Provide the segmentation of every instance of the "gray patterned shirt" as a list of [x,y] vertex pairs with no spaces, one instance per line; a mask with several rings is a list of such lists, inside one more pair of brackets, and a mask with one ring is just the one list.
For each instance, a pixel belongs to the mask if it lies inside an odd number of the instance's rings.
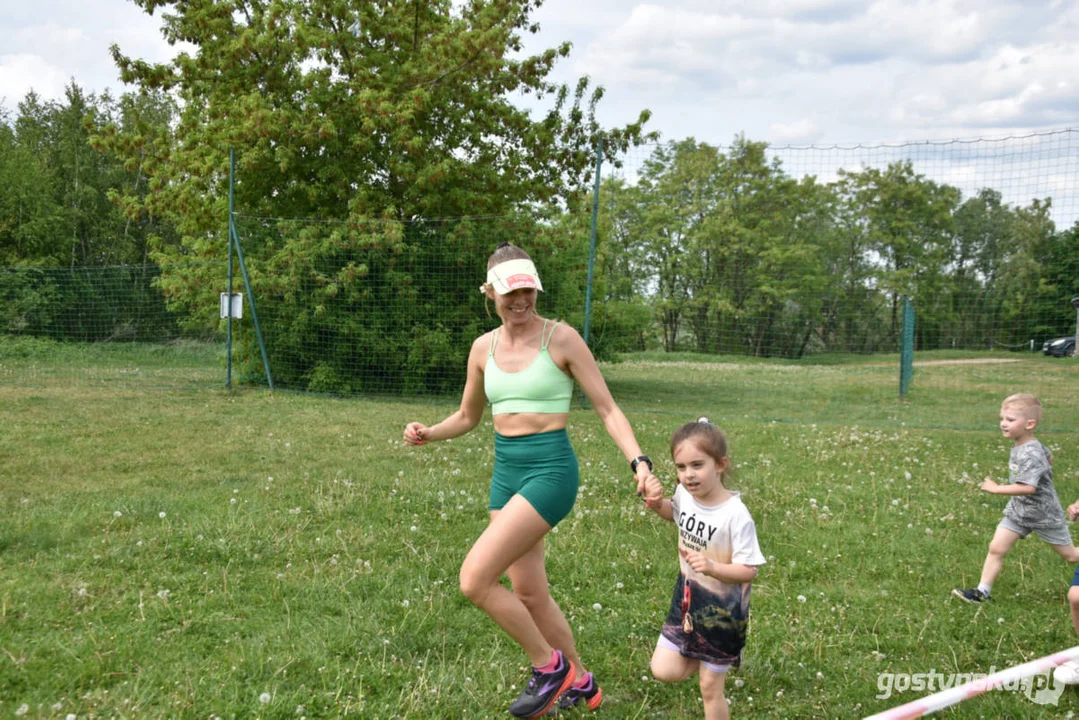
[[1019,525],[1026,528],[1040,528],[1064,525],[1067,521],[1052,481],[1051,454],[1037,439],[1012,448],[1009,463],[1009,482],[1035,486],[1036,492],[1031,495],[1012,496],[1005,508],[1004,515]]

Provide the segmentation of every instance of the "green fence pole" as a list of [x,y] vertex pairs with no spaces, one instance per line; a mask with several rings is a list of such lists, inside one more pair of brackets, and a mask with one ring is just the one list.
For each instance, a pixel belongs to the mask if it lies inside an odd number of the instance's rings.
[[228,271],[227,306],[228,310],[227,321],[227,354],[226,387],[231,389],[232,361],[232,317],[231,313],[233,290],[233,268],[232,231],[234,207],[234,192],[235,158],[234,148],[229,149],[229,201],[228,224]]
[[900,370],[900,379],[899,392],[900,398],[905,400],[913,375],[914,336],[915,326],[915,315],[913,307],[908,298],[903,298],[903,305],[901,345]]
[[585,312],[583,338],[587,346],[590,338],[591,313],[597,234],[600,184],[602,163],[603,141],[601,136],[597,141],[596,152],[596,165],[591,224],[590,253],[587,278]]
[[230,215],[229,229],[232,240],[235,245],[238,261],[251,308],[252,317],[256,332],[256,336],[259,344],[269,389],[273,391],[273,382],[264,341],[258,318],[255,300],[242,251],[242,246],[232,218]]

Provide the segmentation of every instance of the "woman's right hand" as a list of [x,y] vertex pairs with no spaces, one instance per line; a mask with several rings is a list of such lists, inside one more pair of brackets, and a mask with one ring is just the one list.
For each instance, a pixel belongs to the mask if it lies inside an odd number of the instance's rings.
[[404,439],[407,444],[419,446],[424,445],[427,441],[427,437],[428,427],[418,422],[412,422],[407,424],[404,430]]

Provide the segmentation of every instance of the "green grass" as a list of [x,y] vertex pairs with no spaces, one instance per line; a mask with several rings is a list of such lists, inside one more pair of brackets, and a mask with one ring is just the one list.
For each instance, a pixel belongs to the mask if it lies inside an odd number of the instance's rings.
[[61,384],[109,386],[119,388],[171,389],[218,387],[225,385],[225,347],[223,342],[177,340],[166,343],[122,342],[68,343],[39,338],[0,335],[0,385],[35,385],[44,387]]
[[[457,571],[470,543],[483,529],[492,451],[489,417],[473,434],[419,450],[401,445],[401,428],[411,418],[433,423],[447,412],[446,404],[350,400],[257,391],[139,392],[107,384],[66,384],[0,385],[0,714],[9,718],[25,703],[28,717],[215,717],[500,718],[525,677],[525,656],[457,590]],[[674,475],[665,450],[672,429],[703,412],[727,428],[736,467],[734,486],[746,494],[768,562],[754,586],[752,623],[744,664],[727,685],[734,718],[857,718],[918,697],[913,691],[878,701],[879,672],[977,672],[1003,668],[1077,644],[1064,598],[1072,571],[1040,540],[1023,541],[1009,557],[988,608],[966,607],[948,596],[952,586],[974,584],[1004,501],[976,490],[984,474],[1005,478],[1008,447],[995,430],[999,400],[1008,392],[1031,388],[1047,402],[1043,439],[1055,452],[1055,483],[1066,503],[1079,496],[1079,382],[1069,361],[1036,357],[1005,365],[919,367],[909,403],[895,400],[896,367],[859,363],[848,366],[628,362],[603,368],[668,488]],[[696,684],[667,686],[648,679],[648,664],[676,572],[674,527],[642,511],[623,460],[593,412],[574,410],[569,431],[582,463],[582,488],[575,511],[547,540],[551,589],[572,622],[584,659],[605,686],[604,718],[699,718]],[[1079,698],[1071,689],[1048,711],[1015,692],[992,692],[943,714],[947,717],[1060,717],[1079,708]]]

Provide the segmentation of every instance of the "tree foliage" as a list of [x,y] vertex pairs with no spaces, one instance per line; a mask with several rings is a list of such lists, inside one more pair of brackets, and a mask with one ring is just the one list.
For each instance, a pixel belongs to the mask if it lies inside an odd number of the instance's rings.
[[[229,149],[239,157],[234,206],[245,216],[243,244],[257,304],[275,323],[264,324],[288,383],[326,390],[347,390],[366,383],[392,389],[439,391],[432,367],[463,363],[479,306],[476,291],[493,245],[482,238],[492,225],[466,219],[497,216],[521,232],[509,239],[538,254],[545,279],[559,272],[559,261],[587,246],[587,233],[575,217],[593,171],[595,146],[601,138],[613,154],[645,139],[646,112],[625,128],[603,129],[594,116],[603,93],[584,77],[571,88],[548,80],[556,62],[570,54],[568,42],[531,56],[522,52],[524,36],[539,29],[530,18],[542,0],[403,1],[399,0],[135,0],[147,13],[161,11],[166,39],[194,46],[166,65],[145,63],[112,49],[123,79],[147,93],[165,93],[182,109],[170,132],[145,134],[143,124],[102,123],[94,140],[146,175],[148,193],[121,198],[128,212],[172,217],[183,236],[182,246],[164,247],[154,258],[169,265],[159,282],[174,307],[189,309],[193,323],[215,323],[216,301],[223,278],[213,265],[171,264],[184,257],[224,258]],[[471,270],[431,284],[419,273],[462,264]],[[259,218],[320,218],[322,225],[269,221],[272,231],[256,232]],[[557,308],[583,285],[567,283],[562,294],[548,293]],[[316,337],[325,349],[317,358],[302,350],[301,342]],[[523,96],[548,107],[536,118],[518,100]],[[247,335],[246,356],[255,358],[253,339]],[[467,218],[450,226],[436,222],[441,218]]]
[[619,299],[652,308],[662,333],[655,343],[669,351],[689,348],[703,352],[795,357],[814,351],[868,352],[897,347],[900,298],[909,297],[917,309],[919,348],[1020,346],[1067,330],[1068,298],[1079,291],[1075,237],[1079,227],[1058,234],[1049,215],[1050,201],[1036,199],[1023,208],[1004,203],[999,192],[988,188],[965,200],[957,188],[926,178],[909,161],[840,172],[837,181],[825,184],[810,176],[795,180],[767,153],[767,145],[739,137],[725,150],[689,139],[659,145],[643,165],[635,185],[613,180],[605,184],[603,255],[620,276],[634,279],[620,286]]
[[[144,216],[127,217],[111,200],[119,193],[144,193],[145,185],[137,169],[130,170],[123,160],[90,147],[88,125],[106,122],[124,124],[139,102],[128,96],[116,102],[107,92],[99,96],[85,92],[72,82],[61,101],[44,101],[32,91],[19,103],[14,120],[0,111],[0,183],[5,189],[0,195],[0,265],[66,265],[70,266],[145,263],[153,236],[170,241],[172,229]],[[156,119],[157,126],[167,126],[171,115],[166,107]]]

